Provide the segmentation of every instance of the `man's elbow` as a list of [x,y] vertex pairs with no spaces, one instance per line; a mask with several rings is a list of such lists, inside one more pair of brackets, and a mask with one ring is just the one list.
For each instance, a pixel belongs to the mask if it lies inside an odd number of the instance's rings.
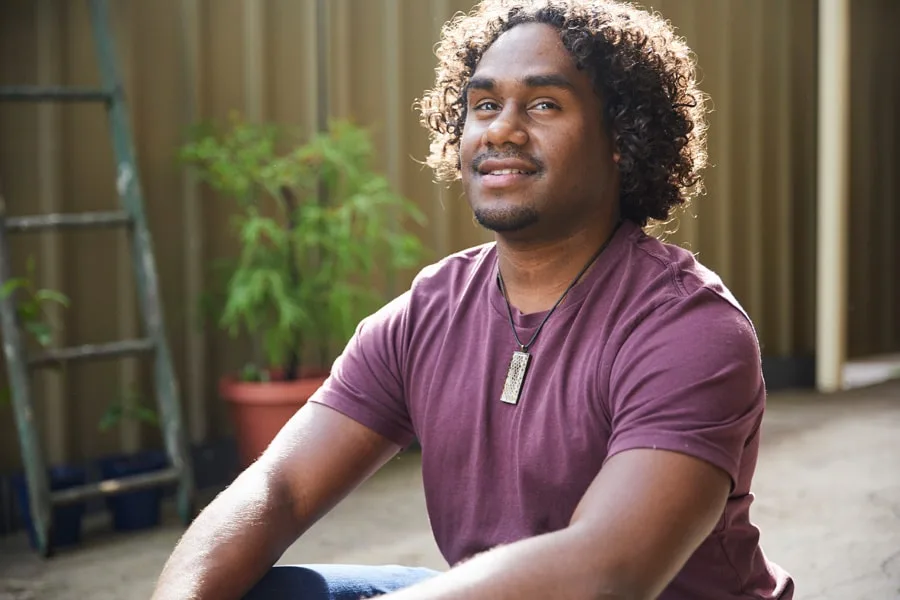
[[589,585],[593,591],[586,597],[592,600],[654,600],[655,596],[650,594],[649,590],[645,586],[616,582],[613,577],[608,576],[606,577],[595,577],[593,583]]
[[665,583],[660,581],[660,577],[655,577],[647,573],[646,564],[636,564],[635,558],[628,558],[626,553],[618,553],[604,544],[599,548],[595,536],[570,525],[570,530],[577,531],[577,537],[581,539],[572,545],[573,554],[570,564],[575,568],[575,572],[566,575],[567,583],[576,585],[579,590],[570,597],[588,600],[655,600]]

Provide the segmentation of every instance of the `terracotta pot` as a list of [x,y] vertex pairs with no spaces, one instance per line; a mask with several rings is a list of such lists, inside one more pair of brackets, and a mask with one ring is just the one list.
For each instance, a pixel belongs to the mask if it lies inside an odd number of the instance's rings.
[[223,377],[219,384],[219,395],[229,403],[234,424],[241,465],[244,469],[258,458],[285,424],[306,402],[325,381],[327,374],[320,373],[303,377],[294,381],[247,382],[239,380],[231,376]]

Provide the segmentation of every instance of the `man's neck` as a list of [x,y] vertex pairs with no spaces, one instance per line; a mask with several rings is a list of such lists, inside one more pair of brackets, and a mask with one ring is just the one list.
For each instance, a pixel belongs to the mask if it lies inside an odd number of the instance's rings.
[[[500,273],[511,305],[526,314],[549,310],[556,302],[613,232],[617,221],[611,220],[602,226],[578,231],[561,239],[533,242],[511,240],[498,235],[497,244]],[[592,264],[584,276],[592,269]]]

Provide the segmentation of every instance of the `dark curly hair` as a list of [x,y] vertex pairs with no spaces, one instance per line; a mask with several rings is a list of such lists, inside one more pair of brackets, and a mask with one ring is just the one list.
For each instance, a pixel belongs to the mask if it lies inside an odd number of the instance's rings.
[[436,54],[439,60],[434,88],[427,91],[418,105],[422,123],[429,131],[432,146],[427,161],[441,181],[460,177],[459,142],[467,116],[466,87],[484,53],[501,34],[523,23],[544,23],[559,29],[562,42],[575,59],[577,67],[587,71],[604,106],[603,121],[619,155],[621,216],[645,227],[649,220],[666,221],[676,206],[683,205],[702,190],[701,171],[706,165],[705,95],[697,87],[694,58],[686,44],[662,18],[628,3],[609,0],[483,0],[471,13],[457,15],[444,26]]

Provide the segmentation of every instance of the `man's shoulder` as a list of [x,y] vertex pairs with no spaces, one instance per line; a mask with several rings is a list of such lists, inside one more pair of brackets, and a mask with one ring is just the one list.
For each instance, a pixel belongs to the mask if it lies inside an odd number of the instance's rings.
[[477,281],[482,281],[492,268],[493,244],[484,244],[455,252],[420,269],[413,279],[408,289],[389,301],[374,313],[365,318],[361,324],[367,329],[385,331],[390,330],[403,331],[421,322],[423,317],[432,318],[436,317],[441,309],[450,305]]
[[681,306],[696,309],[686,311],[686,317],[692,314],[713,312],[725,315],[733,315],[737,313],[749,321],[749,316],[742,305],[716,272],[704,263],[698,255],[680,245],[660,239],[639,231],[633,238],[632,276],[644,290],[643,297],[657,308]]
[[[735,297],[715,272],[701,263],[693,253],[677,245],[643,235],[633,237],[627,280],[623,282],[631,289],[618,309],[615,343],[610,344],[611,353],[609,379],[616,400],[611,401],[619,408],[637,402],[673,401],[677,396],[681,406],[693,405],[714,411],[723,419],[728,415],[755,411],[765,403],[765,392],[761,369],[760,343],[752,320]],[[677,389],[685,393],[683,397],[678,397]]]
[[495,244],[491,242],[471,247],[452,253],[437,261],[422,268],[411,283],[410,292],[413,299],[422,296],[431,297],[435,295],[453,295],[466,287],[476,280],[482,279],[493,267],[492,259],[495,255]]

